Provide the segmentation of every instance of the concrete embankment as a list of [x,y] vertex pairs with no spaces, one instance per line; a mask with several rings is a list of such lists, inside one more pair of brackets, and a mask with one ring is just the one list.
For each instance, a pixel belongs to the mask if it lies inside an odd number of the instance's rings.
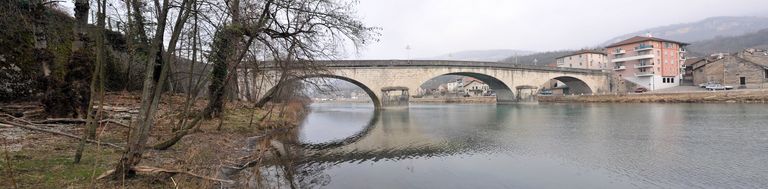
[[496,101],[496,97],[492,96],[488,96],[486,97],[462,97],[440,98],[411,98],[408,100],[412,103],[422,103],[426,104],[435,103],[461,103],[476,104],[495,103]]
[[768,103],[768,90],[746,90],[744,91],[723,91],[709,92],[711,91],[676,93],[655,93],[633,94],[611,94],[589,95],[559,96],[538,96],[538,102],[577,103],[645,103],[649,102],[658,103]]

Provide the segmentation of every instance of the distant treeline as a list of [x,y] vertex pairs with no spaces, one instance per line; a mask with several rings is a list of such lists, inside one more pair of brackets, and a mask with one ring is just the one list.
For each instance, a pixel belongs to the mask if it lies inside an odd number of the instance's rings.
[[536,53],[524,56],[517,56],[519,57],[512,56],[502,60],[502,62],[515,63],[527,65],[533,65],[534,63],[538,65],[545,65],[557,62],[556,61],[556,58],[570,54],[576,52],[572,50],[561,50],[559,51],[552,51],[548,52]]

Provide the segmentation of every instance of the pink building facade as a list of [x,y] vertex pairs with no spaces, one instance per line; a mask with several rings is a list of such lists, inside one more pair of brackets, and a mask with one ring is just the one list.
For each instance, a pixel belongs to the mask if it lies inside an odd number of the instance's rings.
[[663,89],[680,85],[682,73],[682,65],[684,65],[686,51],[684,47],[689,44],[674,41],[650,37],[644,37],[638,36],[607,46],[605,50],[608,55],[609,61],[612,65],[616,85],[615,90],[619,91],[626,90],[635,90],[625,86],[635,85],[650,90]]

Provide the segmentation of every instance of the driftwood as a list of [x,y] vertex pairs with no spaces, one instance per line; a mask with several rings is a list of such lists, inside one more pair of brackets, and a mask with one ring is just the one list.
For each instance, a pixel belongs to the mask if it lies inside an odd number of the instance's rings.
[[[234,183],[234,181],[205,176],[185,171],[176,170],[172,170],[154,167],[146,166],[135,166],[131,168],[131,169],[136,172],[157,173],[165,173],[174,175],[177,174],[186,174],[195,177],[203,179],[221,182],[232,183]],[[115,170],[113,169],[108,171],[107,171],[98,177],[96,178],[98,179],[102,179],[110,176],[110,175],[114,174]]]
[[107,119],[99,121],[100,124],[105,124],[105,125],[109,123],[110,123],[126,128],[132,128],[131,126],[118,122],[120,121],[110,119]]
[[86,122],[86,120],[85,119],[73,118],[49,118],[49,119],[37,121],[31,121],[32,123],[39,124],[85,124]]
[[[42,132],[59,135],[64,136],[75,139],[82,140],[82,138],[69,133],[67,133],[56,131],[45,129],[39,128],[35,126],[31,125],[25,125],[3,120],[4,123],[13,126],[27,129]],[[100,145],[104,145],[120,149],[124,148],[120,146],[115,144],[98,141],[90,139],[87,139],[86,142],[95,144]]]
[[[59,118],[49,119],[41,121],[30,121],[7,114],[0,114],[18,121],[31,125],[35,125],[56,126],[61,126],[55,124],[85,124],[87,120],[75,118]],[[116,120],[110,119],[107,119],[99,121],[100,124],[110,123],[126,128],[131,128],[131,127]]]

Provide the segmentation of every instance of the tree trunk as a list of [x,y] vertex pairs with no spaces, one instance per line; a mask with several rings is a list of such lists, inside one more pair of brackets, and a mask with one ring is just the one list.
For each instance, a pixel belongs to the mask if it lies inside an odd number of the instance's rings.
[[239,33],[231,26],[225,26],[218,31],[214,37],[213,50],[209,59],[212,62],[213,66],[211,83],[209,87],[209,102],[205,112],[207,112],[206,117],[208,118],[219,117],[223,110],[226,87],[227,87],[226,78],[229,73],[228,66],[229,68],[229,60],[231,60],[234,55],[235,43],[238,43],[241,38]]
[[51,63],[53,59],[53,55],[48,49],[48,42],[45,29],[46,23],[45,14],[47,10],[44,0],[36,0],[33,5],[34,23],[33,27],[35,39],[35,43],[36,59],[41,65],[41,74],[44,79],[47,80],[51,73]]
[[75,40],[73,41],[72,52],[83,50],[86,45],[87,39],[86,35],[87,35],[86,29],[88,21],[88,14],[90,6],[90,0],[75,0],[75,30],[74,28],[75,36]]
[[[106,58],[105,31],[106,0],[101,0],[96,2],[99,5],[97,23],[96,41],[97,59],[90,85],[90,96],[86,114],[87,120],[86,126],[87,130],[84,133],[79,145],[76,151],[74,159],[74,163],[79,163],[85,148],[86,139],[95,139],[97,125],[94,120],[95,116],[93,112],[94,100],[96,98],[97,90],[101,94],[103,94],[104,73],[104,67]],[[103,105],[104,100],[102,95],[100,101]]]
[[[128,142],[128,149],[117,164],[113,178],[120,179],[134,176],[133,168],[141,161],[149,135],[154,123],[154,115],[159,103],[162,93],[162,89],[167,77],[170,64],[168,63],[170,59],[174,54],[180,33],[189,15],[191,0],[186,0],[182,1],[181,6],[169,44],[167,52],[163,55],[162,48],[168,14],[170,7],[169,0],[164,0],[158,16],[158,23],[152,43],[150,46],[150,55],[158,54],[163,56],[156,56],[148,60],[147,69],[145,75],[141,106],[138,118],[138,126],[134,127]],[[154,64],[159,60],[162,64],[159,70],[155,69],[159,66]],[[159,72],[159,76],[156,76],[155,72]]]

